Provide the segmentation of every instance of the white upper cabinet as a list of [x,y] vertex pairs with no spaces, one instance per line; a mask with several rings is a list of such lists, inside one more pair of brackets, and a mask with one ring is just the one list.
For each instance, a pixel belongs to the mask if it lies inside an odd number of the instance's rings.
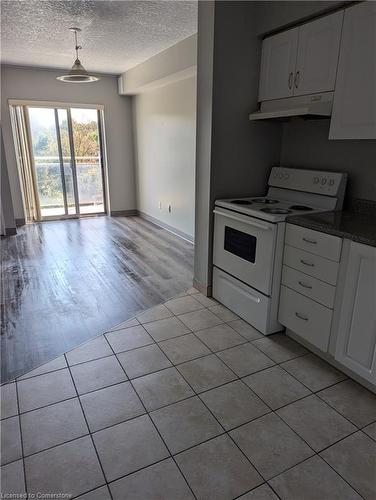
[[299,29],[299,35],[298,50],[294,83],[294,96],[330,91],[334,91],[335,85],[343,19],[344,11],[340,11],[333,14],[320,18],[315,21],[302,25]]
[[376,384],[376,248],[352,242],[351,244],[342,304],[335,355],[335,359],[368,381]]
[[343,18],[343,10],[305,24],[301,26],[267,38],[263,41],[262,50],[259,95],[259,101],[263,101],[316,93],[334,90]]
[[345,10],[344,22],[336,86],[335,91],[329,139],[376,139],[376,2],[366,1],[351,7]]
[[262,51],[260,81],[259,92],[259,101],[289,97],[293,95],[293,86],[294,80],[299,29],[295,28],[265,39],[262,45]]

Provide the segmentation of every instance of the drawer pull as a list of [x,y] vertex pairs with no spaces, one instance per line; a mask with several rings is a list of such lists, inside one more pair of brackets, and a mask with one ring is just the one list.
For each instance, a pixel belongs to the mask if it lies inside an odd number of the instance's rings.
[[305,288],[310,289],[312,289],[312,286],[310,285],[308,285],[301,281],[298,281],[298,284]]
[[300,319],[306,321],[308,321],[308,318],[302,315],[297,312],[295,312],[295,316]]
[[302,236],[302,240],[306,242],[307,243],[313,244],[317,244],[317,241],[313,240],[303,237]]
[[312,263],[306,261],[302,259],[300,259],[300,262],[305,265],[310,267],[314,267],[315,265],[316,264]]

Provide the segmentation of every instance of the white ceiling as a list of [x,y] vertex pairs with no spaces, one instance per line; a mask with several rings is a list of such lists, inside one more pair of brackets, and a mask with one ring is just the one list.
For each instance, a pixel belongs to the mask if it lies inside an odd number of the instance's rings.
[[191,35],[197,31],[197,1],[161,0],[154,1],[100,0],[1,0],[1,57],[2,64],[58,68],[70,68],[74,60],[74,38],[68,27],[76,26],[82,29],[79,40],[83,48],[80,54],[81,60],[86,69],[97,72],[118,74],[142,62]]

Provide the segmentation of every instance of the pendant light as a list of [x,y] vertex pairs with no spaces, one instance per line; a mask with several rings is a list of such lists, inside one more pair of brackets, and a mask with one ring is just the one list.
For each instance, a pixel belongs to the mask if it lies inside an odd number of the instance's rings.
[[97,81],[100,79],[95,76],[89,74],[82,65],[79,59],[79,55],[78,51],[82,49],[82,47],[78,45],[77,38],[77,33],[81,31],[81,29],[76,27],[68,28],[74,33],[75,43],[76,59],[70,71],[67,75],[58,76],[57,79],[64,82],[75,83],[85,83]]

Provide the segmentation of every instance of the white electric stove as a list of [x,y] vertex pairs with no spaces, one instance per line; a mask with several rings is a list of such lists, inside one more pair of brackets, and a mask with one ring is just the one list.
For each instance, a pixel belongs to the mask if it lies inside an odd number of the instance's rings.
[[269,177],[267,193],[265,197],[235,198],[215,201],[215,213],[213,263],[213,296],[219,301],[266,335],[283,330],[277,319],[286,216],[332,210],[341,210],[346,186],[347,174],[278,167],[273,167]]

